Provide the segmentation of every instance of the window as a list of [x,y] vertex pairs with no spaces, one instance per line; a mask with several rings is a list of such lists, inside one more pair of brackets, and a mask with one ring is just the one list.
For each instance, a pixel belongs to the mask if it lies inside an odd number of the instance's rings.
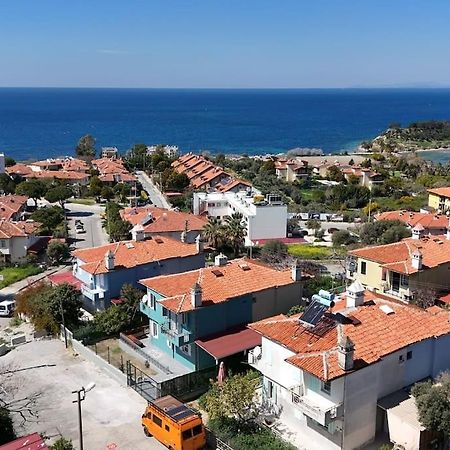
[[186,430],[185,429],[182,433],[182,439],[185,440],[190,439],[192,436],[192,430],[190,429]]
[[409,283],[409,277],[403,274],[401,274],[400,278],[400,282],[401,286],[407,288]]
[[192,430],[193,437],[194,436],[196,436],[202,433],[202,426],[200,425],[195,426]]
[[1,248],[5,248],[6,246],[6,240],[1,240],[0,243]]
[[160,427],[162,427],[162,419],[154,414],[152,416],[152,421],[157,425]]
[[162,307],[162,316],[167,317],[169,315],[169,311],[164,307]]
[[360,273],[365,275],[366,273],[366,263],[365,261],[361,261],[361,266]]
[[170,427],[167,425],[165,425],[165,430],[169,432],[170,432]]
[[186,344],[182,346],[181,345],[180,349],[182,352],[190,356],[191,354],[191,346],[190,344]]
[[188,318],[186,313],[182,313],[181,316],[181,321],[183,325],[187,324],[187,320]]
[[407,360],[413,359],[412,358],[412,351],[408,351],[407,354]]
[[156,310],[156,296],[152,293],[151,292],[149,299],[149,304],[151,309]]
[[325,381],[327,382],[322,381],[321,387],[321,391],[324,392],[329,395],[331,392],[331,382],[329,381]]
[[405,362],[405,358],[404,355],[400,355],[399,358],[399,364],[403,364]]
[[158,323],[154,321],[150,321],[150,328],[152,337],[157,338],[158,338]]

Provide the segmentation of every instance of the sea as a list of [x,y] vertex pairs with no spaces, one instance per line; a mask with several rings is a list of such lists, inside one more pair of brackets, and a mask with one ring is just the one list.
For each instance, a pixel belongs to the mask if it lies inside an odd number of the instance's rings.
[[392,121],[405,125],[415,121],[435,119],[450,119],[450,89],[135,89],[59,88],[0,88],[0,151],[18,160],[74,155],[75,144],[81,136],[89,133],[95,137],[98,149],[103,146],[117,146],[122,153],[136,143],[178,145],[182,152],[207,150],[212,153],[250,154],[282,153],[294,148],[308,148],[321,149],[325,154],[355,150],[361,141],[377,137]]

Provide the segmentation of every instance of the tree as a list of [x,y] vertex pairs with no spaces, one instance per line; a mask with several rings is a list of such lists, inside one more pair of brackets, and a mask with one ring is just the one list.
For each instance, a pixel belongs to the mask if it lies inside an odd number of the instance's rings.
[[50,206],[52,207],[39,208],[31,215],[31,219],[42,224],[41,228],[49,234],[59,226],[64,220],[64,212],[62,208],[58,206]]
[[442,433],[444,435],[448,435],[450,428],[450,377],[449,373],[444,373],[438,377],[435,383],[428,381],[415,384],[410,392],[414,396],[419,415],[419,422],[428,430]]
[[70,258],[70,250],[67,244],[60,242],[56,241],[49,244],[47,250],[47,255],[49,259],[53,265],[57,265]]
[[275,175],[276,171],[275,166],[275,162],[272,160],[266,160],[262,165],[260,169],[260,173],[266,175]]
[[110,200],[114,198],[114,192],[112,188],[107,186],[106,186],[101,189],[101,197],[107,200]]
[[8,409],[0,406],[0,445],[5,444],[15,439],[16,435],[14,429],[13,420],[10,413]]
[[164,190],[182,191],[188,187],[190,183],[189,177],[184,173],[179,173],[171,168],[167,168],[162,172],[161,179],[161,183]]
[[233,249],[234,256],[237,257],[238,256],[243,245],[246,234],[246,228],[243,224],[243,215],[240,213],[233,213],[232,215],[225,218],[225,235]]
[[16,160],[11,157],[6,156],[5,159],[5,166],[8,167],[14,166],[16,164]]
[[73,192],[71,188],[65,185],[59,185],[61,186],[56,186],[49,189],[45,195],[45,198],[48,202],[53,203],[59,202],[63,209],[65,201],[69,198],[73,196]]
[[309,229],[317,230],[321,228],[321,222],[316,219],[308,219],[305,224],[306,228]]
[[216,249],[222,245],[224,237],[224,228],[219,218],[209,216],[207,223],[203,226],[202,235],[208,243],[211,246]]
[[332,181],[339,182],[344,182],[345,178],[340,168],[334,165],[333,165],[327,168],[327,178]]
[[133,321],[136,314],[139,310],[141,301],[144,294],[141,290],[136,288],[130,284],[123,284],[121,291],[121,298],[125,300],[123,306],[129,317],[131,317],[131,322]]
[[109,335],[116,334],[125,329],[130,323],[130,317],[127,313],[125,309],[118,306],[112,306],[104,310],[96,313],[94,319],[94,325],[97,331]]
[[77,156],[81,156],[94,157],[96,152],[95,147],[95,139],[92,135],[88,134],[83,136],[79,139],[79,140],[75,150],[77,155]]
[[399,221],[377,221],[364,224],[359,231],[361,242],[366,245],[379,244],[387,244],[400,241],[402,239],[411,235],[410,231],[405,224]]
[[101,192],[104,185],[103,183],[97,175],[95,175],[91,177],[89,185],[89,194],[92,196],[96,197],[102,194],[101,193]]
[[62,322],[61,307],[63,311],[65,323],[68,328],[75,328],[79,323],[81,315],[81,302],[79,298],[79,293],[72,285],[64,284],[57,286],[50,286],[43,283],[39,283],[28,288],[20,292],[16,297],[17,313],[21,313],[27,315],[31,320],[37,330],[44,330],[50,333],[56,334],[59,330],[59,326]]
[[32,179],[19,183],[16,188],[16,194],[23,195],[27,196],[33,199],[37,206],[37,200],[41,198],[46,194],[47,190],[47,186],[40,180]]
[[438,298],[438,294],[433,288],[422,287],[414,290],[412,303],[416,305],[421,308],[426,309],[436,304]]
[[1,193],[6,194],[11,194],[15,193],[16,187],[16,185],[14,181],[6,173],[2,173],[1,175],[0,173],[0,189]]
[[305,307],[301,305],[293,305],[286,314],[288,317],[293,315],[301,313],[305,311]]
[[75,450],[75,448],[72,443],[72,441],[63,437],[61,437],[52,445],[50,446],[50,450]]
[[108,224],[108,230],[109,236],[111,241],[116,242],[128,239],[133,225],[129,222],[121,219],[115,220],[110,220]]
[[332,238],[332,242],[335,247],[338,247],[344,245],[348,245],[352,244],[356,242],[356,239],[351,235],[349,231],[345,230],[338,230],[333,233]]
[[263,245],[261,252],[261,258],[263,261],[273,265],[274,264],[278,264],[285,260],[289,256],[288,249],[287,245],[280,241],[276,240],[272,240]]
[[227,376],[221,386],[218,382],[212,382],[210,390],[205,394],[202,400],[206,410],[211,418],[233,417],[243,422],[256,418],[260,409],[256,390],[259,383],[259,379],[254,372],[250,371],[243,375],[239,374]]

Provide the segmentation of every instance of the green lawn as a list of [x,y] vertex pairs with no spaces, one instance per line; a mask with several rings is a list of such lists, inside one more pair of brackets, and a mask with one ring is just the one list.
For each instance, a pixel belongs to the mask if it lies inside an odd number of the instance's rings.
[[293,256],[301,259],[314,260],[318,260],[329,259],[335,257],[336,253],[340,253],[340,250],[337,250],[331,247],[319,246],[314,246],[306,244],[292,244],[288,246],[288,250],[289,254]]
[[96,204],[95,200],[90,198],[75,198],[67,200],[69,201],[67,202],[72,203],[84,205],[92,205]]
[[36,266],[32,265],[26,265],[28,266],[12,267],[5,268],[0,270],[0,275],[3,276],[3,280],[0,283],[0,289],[10,285],[11,284],[33,275],[36,275],[42,272],[43,270]]

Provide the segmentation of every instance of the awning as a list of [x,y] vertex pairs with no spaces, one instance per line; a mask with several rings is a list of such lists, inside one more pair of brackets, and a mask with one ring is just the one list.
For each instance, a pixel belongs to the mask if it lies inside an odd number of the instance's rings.
[[48,276],[49,281],[54,285],[59,285],[67,283],[68,284],[72,286],[77,290],[81,290],[81,282],[76,278],[74,276],[71,272],[60,272]]
[[44,450],[49,448],[45,443],[42,437],[37,433],[32,434],[21,437],[6,444],[0,446],[0,450],[16,450],[20,449],[31,450]]
[[225,332],[212,335],[196,340],[195,343],[217,360],[251,349],[261,344],[261,335],[254,331],[243,326]]

